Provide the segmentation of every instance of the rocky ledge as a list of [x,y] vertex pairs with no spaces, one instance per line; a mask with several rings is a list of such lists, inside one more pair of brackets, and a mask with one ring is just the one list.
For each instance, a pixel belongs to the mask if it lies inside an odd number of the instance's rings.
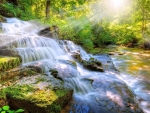
[[[25,112],[30,113],[51,113],[51,112],[55,113],[59,113],[62,107],[64,107],[72,97],[73,91],[74,90],[64,88],[62,85],[63,84],[62,81],[58,80],[54,78],[49,77],[45,75],[31,75],[33,76],[23,77],[21,79],[11,82],[10,86],[8,86],[5,88],[1,89],[0,95],[0,99],[2,103],[0,105],[3,104],[7,104],[11,106],[11,108],[16,109],[21,108],[25,110]],[[1,105],[0,107],[2,107]]]

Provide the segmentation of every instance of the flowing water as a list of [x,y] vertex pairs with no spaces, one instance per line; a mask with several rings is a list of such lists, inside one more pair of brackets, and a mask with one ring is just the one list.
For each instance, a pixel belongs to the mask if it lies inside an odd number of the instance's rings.
[[113,61],[116,67],[120,70],[121,74],[120,78],[125,81],[127,85],[131,88],[135,95],[136,95],[139,102],[145,112],[146,113],[150,113],[150,51],[148,50],[146,50],[134,48],[118,47],[117,49],[120,51],[126,53],[123,55],[112,55]]
[[[134,80],[133,76],[125,76],[125,79],[123,74],[126,74],[126,71],[123,71],[122,77],[118,78],[117,76],[118,74],[113,67],[113,63],[108,55],[97,56],[93,56],[86,53],[81,47],[76,45],[70,41],[60,41],[50,38],[37,35],[39,30],[41,30],[41,27],[34,23],[22,21],[15,18],[7,18],[7,23],[2,23],[1,25],[4,32],[0,34],[0,41],[1,47],[14,50],[21,56],[22,60],[22,66],[35,65],[41,67],[43,73],[47,74],[49,77],[53,77],[49,71],[56,64],[65,60],[71,60],[77,63],[77,71],[76,77],[71,78],[63,77],[64,84],[71,86],[74,90],[73,101],[72,99],[71,103],[61,112],[64,113],[68,112],[73,113],[129,113],[135,109],[134,113],[143,113],[137,108],[132,109],[133,106],[126,108],[125,105],[125,100],[130,102],[134,101],[134,97],[127,96],[132,94],[123,81],[125,81],[139,98],[143,99],[141,105],[145,109],[147,109],[149,102],[149,95],[150,93],[148,89],[149,85],[147,78],[150,78],[148,75],[149,71],[143,71],[149,68],[147,64],[140,64],[142,65],[137,71],[135,66],[139,65],[139,60],[134,61],[129,64],[123,62],[127,62],[133,58],[128,59],[128,56],[124,56],[124,60],[122,61],[121,57],[112,57],[115,64],[121,71],[127,68],[129,69],[129,72],[138,74],[142,73],[148,76],[136,76]],[[91,56],[103,62],[103,67],[105,70],[105,72],[90,71],[84,68],[82,64],[73,58],[71,55],[74,52],[80,52],[82,59],[88,60]],[[145,52],[143,55],[139,55],[135,52],[134,54],[136,59],[141,58],[145,63],[149,64],[147,58],[150,54]],[[65,69],[66,65],[60,63],[59,68],[61,69]],[[142,82],[143,80],[145,80],[143,85]],[[126,96],[126,99],[122,98]],[[128,112],[124,111],[128,109]],[[148,109],[147,111],[144,113],[148,113]],[[135,71],[131,71],[134,69]]]

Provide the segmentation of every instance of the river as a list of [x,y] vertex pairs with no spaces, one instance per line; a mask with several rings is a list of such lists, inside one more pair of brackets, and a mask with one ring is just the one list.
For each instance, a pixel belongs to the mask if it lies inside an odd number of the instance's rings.
[[117,46],[117,50],[125,54],[122,55],[118,55],[117,52],[115,55],[111,55],[112,58],[115,65],[120,72],[121,73],[119,78],[123,80],[130,88],[134,93],[135,94],[138,101],[145,112],[146,113],[150,113],[150,52],[149,50],[145,50],[136,48],[118,47]]
[[[141,50],[142,51],[133,50],[135,49],[117,48],[121,51],[125,52],[125,54],[120,56],[118,55],[111,56],[113,60],[113,63],[109,55],[96,55],[94,56],[87,53],[79,46],[70,41],[62,41],[61,43],[57,43],[61,41],[55,39],[43,36],[39,36],[38,33],[42,28],[38,24],[19,20],[15,18],[7,18],[7,23],[2,23],[2,29],[4,32],[0,35],[0,39],[1,45],[4,50],[8,49],[17,52],[22,59],[22,66],[27,66],[34,65],[39,66],[42,70],[44,74],[53,79],[55,78],[49,70],[55,66],[61,71],[60,77],[64,84],[63,85],[71,86],[74,91],[72,99],[68,106],[62,110],[62,113],[124,113],[143,113],[138,104],[135,98],[134,94],[136,95],[139,102],[145,113],[149,113],[150,110],[148,109],[150,100],[148,87],[149,82],[148,75],[149,64],[148,60],[149,52]],[[73,58],[71,53],[79,51],[82,58],[88,60],[91,58],[97,61],[102,63],[102,67],[104,70],[104,72],[86,69],[83,65],[79,60]],[[76,68],[72,68],[72,65],[68,65],[70,61],[78,65]],[[121,74],[117,71],[113,64],[114,63],[115,65],[121,73]]]

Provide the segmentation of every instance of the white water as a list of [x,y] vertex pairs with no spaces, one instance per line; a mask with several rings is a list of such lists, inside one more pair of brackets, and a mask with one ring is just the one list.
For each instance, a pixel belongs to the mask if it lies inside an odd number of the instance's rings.
[[[0,34],[0,38],[1,46],[5,46],[5,48],[10,49],[12,49],[18,52],[22,59],[22,65],[25,66],[32,65],[41,67],[43,73],[50,74],[49,70],[56,64],[58,60],[73,60],[73,59],[69,54],[68,56],[68,51],[66,51],[60,46],[59,45],[55,39],[41,36],[37,35],[38,31],[42,28],[39,27],[35,24],[29,22],[18,20],[20,19],[12,18],[5,18],[7,19],[7,23],[2,23],[2,27],[3,33]],[[72,78],[67,79],[69,78],[64,79],[65,83],[65,85],[67,84],[75,90],[75,92],[77,92],[83,94],[87,93],[89,90],[90,89],[88,85],[83,82],[80,81],[81,78],[79,72],[77,76],[78,77]],[[72,51],[80,50],[80,52],[83,58],[87,58],[89,56],[88,55],[81,47],[77,46],[72,42],[68,41],[67,42],[66,40],[67,44],[62,46],[66,46]]]
[[[137,49],[134,50],[134,48],[121,48],[120,51],[125,52],[126,52],[126,54],[122,56],[117,55],[113,56],[112,55],[112,59],[116,67],[120,70],[121,74],[118,77],[126,83],[134,93],[136,95],[136,99],[139,101],[139,105],[140,105],[144,112],[145,113],[150,113],[150,98],[149,77],[149,73],[144,74],[146,73],[143,72],[149,72],[149,61],[148,59],[150,58],[149,54],[150,52],[148,51]],[[129,68],[134,67],[132,70]]]
[[[22,65],[25,66],[29,65],[40,66],[42,70],[42,72],[47,74],[51,77],[49,70],[51,68],[59,61],[57,60],[73,60],[73,59],[69,54],[72,52],[80,52],[82,58],[85,59],[89,59],[90,57],[81,47],[74,44],[73,42],[69,41],[60,41],[60,46],[55,39],[45,37],[37,35],[38,32],[41,28],[35,24],[28,22],[22,21],[15,18],[7,18],[7,23],[2,23],[2,28],[4,32],[0,34],[0,38],[1,46],[7,46],[4,48],[13,49],[19,53],[22,59]],[[94,113],[99,113],[97,112],[98,110],[94,108],[98,106],[96,106],[92,103],[96,101],[96,99],[99,100],[98,96],[103,97],[108,100],[112,96],[108,88],[108,90],[107,90],[107,86],[108,86],[115,81],[119,81],[118,79],[116,80],[115,74],[97,72],[93,72],[83,68],[83,66],[79,63],[77,63],[77,69],[79,73],[77,73],[77,77],[69,78],[63,78],[64,82],[64,85],[67,85],[73,88],[75,92],[74,97],[79,99],[80,100],[85,101],[86,104],[92,104]],[[90,83],[84,82],[82,79],[84,78],[89,78],[92,80],[102,81],[103,88],[99,89],[92,89]],[[102,90],[106,90],[107,91],[100,91]],[[83,111],[85,113],[89,113],[84,111]],[[115,91],[114,94],[115,96]]]

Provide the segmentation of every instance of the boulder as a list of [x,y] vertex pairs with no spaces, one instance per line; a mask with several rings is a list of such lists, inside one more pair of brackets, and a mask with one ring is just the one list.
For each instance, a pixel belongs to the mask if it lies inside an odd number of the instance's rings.
[[118,73],[119,72],[114,65],[110,56],[106,54],[101,54],[93,56],[97,61],[101,62],[102,66],[104,70],[105,71],[109,71],[117,73],[116,72]]
[[84,61],[83,60],[81,56],[79,51],[73,51],[75,52],[70,52],[71,56],[76,59],[80,62]]
[[[73,90],[64,88],[62,85],[63,84],[61,81],[57,80],[50,80],[52,79],[47,76],[43,75],[35,75],[33,76],[24,77],[18,81],[15,82],[15,84],[5,88],[1,90],[0,94],[0,96],[2,92],[3,94],[4,92],[3,97],[7,99],[8,105],[12,108],[16,109],[21,108],[25,110],[25,112],[30,113],[59,113],[61,110],[70,100],[72,98]],[[58,85],[53,85],[56,84]]]
[[56,25],[52,25],[54,26],[48,27],[40,31],[39,32],[38,34],[42,36],[53,38],[54,38],[58,39],[59,33],[59,29]]
[[19,58],[20,62],[22,62],[21,56],[19,54],[16,50],[12,49],[0,49],[0,55],[6,56],[17,57]]
[[63,79],[68,78],[77,77],[78,71],[77,70],[76,63],[74,61],[66,60],[59,60],[58,62],[53,69],[50,69],[51,74],[56,78],[63,80]]
[[89,60],[83,60],[83,66],[91,70],[103,72],[104,71],[102,67],[102,63],[94,58],[91,57]]
[[[131,91],[126,85],[125,83],[121,81],[116,77],[115,76],[110,74],[106,74],[105,76],[100,79],[95,79],[93,83],[92,84],[94,89],[97,89],[98,93],[99,94],[95,96],[95,102],[96,100],[98,107],[99,105],[99,109],[101,109],[105,108],[103,112],[105,113],[109,112],[107,113],[143,113],[143,112],[140,108],[137,102],[134,98],[135,98],[133,93]],[[104,79],[102,78],[107,77]]]

